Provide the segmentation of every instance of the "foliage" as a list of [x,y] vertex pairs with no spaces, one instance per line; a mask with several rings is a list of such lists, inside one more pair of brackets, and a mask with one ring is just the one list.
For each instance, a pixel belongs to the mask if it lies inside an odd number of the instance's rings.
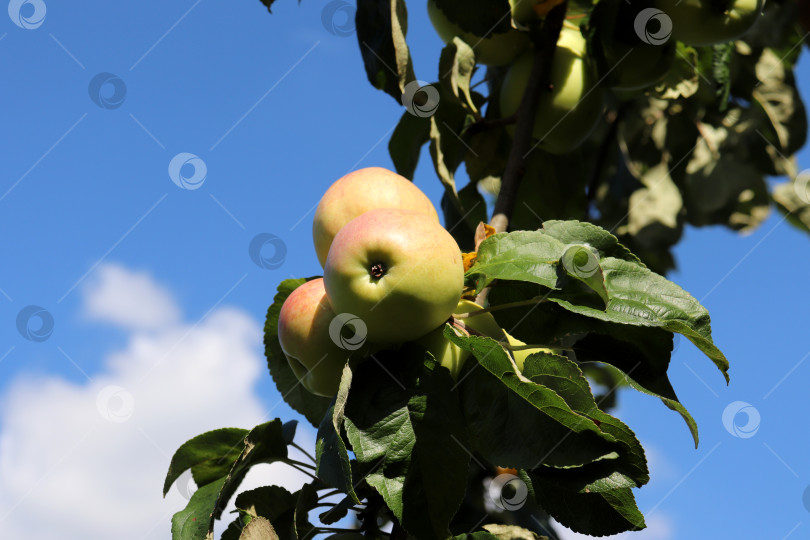
[[[280,461],[309,474],[312,480],[294,493],[275,485],[242,492],[235,497],[236,515],[222,539],[380,538],[531,539],[550,534],[549,517],[578,532],[601,537],[646,526],[632,491],[650,481],[645,452],[630,427],[610,414],[618,387],[629,387],[656,398],[682,417],[697,447],[699,429],[669,380],[668,369],[675,336],[687,338],[713,362],[728,383],[729,362],[712,340],[710,314],[688,293],[663,276],[676,265],[671,251],[686,226],[719,225],[745,233],[766,220],[772,204],[798,227],[810,232],[810,173],[798,171],[794,155],[806,143],[807,117],[793,75],[804,35],[795,1],[769,0],[757,24],[736,41],[699,47],[669,40],[656,80],[637,90],[619,90],[612,30],[630,8],[618,0],[571,1],[562,5],[568,25],[579,25],[604,92],[605,110],[599,124],[581,146],[566,154],[551,154],[534,147],[513,167],[520,131],[499,112],[499,91],[507,69],[477,64],[475,45],[454,37],[440,53],[437,80],[429,86],[417,80],[408,47],[406,0],[357,1],[355,22],[360,54],[369,82],[406,108],[388,146],[396,171],[412,179],[425,144],[445,193],[441,204],[447,226],[472,262],[465,275],[467,298],[487,296],[487,310],[513,337],[542,350],[529,356],[520,371],[508,344],[485,336],[461,334],[453,323],[445,326],[444,337],[471,354],[456,379],[426,349],[409,342],[345,365],[337,395],[332,400],[307,393],[290,369],[278,341],[278,316],[285,298],[308,279],[283,280],[267,313],[265,348],[270,373],[283,399],[317,429],[317,446],[309,464],[289,458],[296,425],[276,419],[248,431],[232,428],[204,433],[181,446],[170,463],[163,494],[188,470],[199,488],[172,521],[173,540],[213,539],[213,526],[251,466]],[[508,0],[434,1],[465,33],[509,33]],[[508,230],[490,236],[481,233],[492,197],[515,197]],[[537,45],[548,26],[539,19],[523,28]],[[788,176],[788,181],[769,186],[769,176]],[[351,515],[353,528],[336,527]],[[462,164],[469,183],[460,186]],[[269,10],[275,0],[262,0]]]

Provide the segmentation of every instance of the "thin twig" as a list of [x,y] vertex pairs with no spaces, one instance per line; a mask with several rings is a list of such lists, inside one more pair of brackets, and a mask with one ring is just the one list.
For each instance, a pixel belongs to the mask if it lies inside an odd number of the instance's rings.
[[541,28],[532,28],[531,36],[535,44],[535,51],[530,76],[522,99],[517,112],[517,120],[512,145],[502,179],[500,191],[496,201],[491,224],[497,232],[506,232],[516,203],[518,189],[526,168],[526,159],[531,147],[535,120],[541,94],[549,90],[551,68],[554,55],[567,8],[567,0],[551,10]]

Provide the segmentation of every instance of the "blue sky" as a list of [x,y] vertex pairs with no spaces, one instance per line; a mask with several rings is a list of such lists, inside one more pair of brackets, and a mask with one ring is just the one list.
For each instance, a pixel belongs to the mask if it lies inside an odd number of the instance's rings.
[[[322,25],[323,0],[278,1],[271,16],[257,0],[166,3],[87,1],[71,8],[45,0],[46,16],[38,28],[22,29],[7,16],[0,19],[0,64],[3,68],[0,187],[0,456],[0,534],[5,537],[31,523],[43,505],[60,517],[63,537],[104,538],[110,536],[101,509],[132,527],[121,538],[168,538],[168,516],[185,504],[179,495],[160,500],[160,486],[170,453],[184,440],[207,429],[229,425],[252,426],[267,416],[295,417],[278,396],[263,365],[260,328],[279,280],[320,273],[311,240],[311,212],[325,188],[344,173],[363,166],[390,166],[386,143],[403,109],[367,83],[354,36],[339,36]],[[810,483],[804,411],[810,408],[806,387],[810,366],[804,359],[810,349],[801,308],[810,302],[810,291],[802,280],[810,263],[810,239],[774,215],[753,234],[744,238],[721,229],[688,229],[676,251],[680,269],[669,276],[704,302],[712,314],[715,340],[731,361],[732,384],[727,388],[713,365],[683,340],[670,368],[676,391],[700,424],[702,441],[696,451],[680,418],[652,399],[628,392],[621,395],[619,414],[649,447],[653,480],[637,494],[652,531],[624,538],[810,538],[810,496],[802,498]],[[421,2],[413,2],[408,34],[418,79],[435,80],[441,43],[430,27]],[[28,305],[42,306],[54,319],[52,335],[40,342],[25,340],[17,330],[17,314]],[[739,400],[759,413],[758,430],[750,437],[734,437],[722,424],[723,411]],[[184,190],[169,177],[169,163],[180,153],[195,154],[205,165],[205,178]],[[271,270],[256,265],[249,253],[250,241],[259,234],[276,235],[287,249]],[[442,191],[425,152],[415,180],[437,205]],[[90,94],[91,80],[115,82],[118,94]],[[805,59],[799,72],[804,97],[810,102],[810,78]],[[37,524],[26,538],[53,538],[49,524]],[[800,169],[810,168],[810,152],[799,156]],[[189,164],[180,173],[188,179],[196,172]]]

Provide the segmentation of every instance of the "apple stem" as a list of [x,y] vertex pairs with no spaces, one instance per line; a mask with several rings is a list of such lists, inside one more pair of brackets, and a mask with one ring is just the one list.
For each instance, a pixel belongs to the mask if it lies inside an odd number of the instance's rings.
[[494,306],[492,306],[471,312],[467,313],[453,314],[454,318],[461,319],[472,317],[505,309],[524,306],[532,306],[546,301],[545,297],[538,297],[527,300],[501,304]]
[[535,52],[531,71],[525,91],[517,112],[517,118],[513,140],[490,224],[495,228],[496,232],[506,232],[516,203],[518,188],[526,169],[526,159],[533,149],[531,145],[533,138],[533,128],[541,94],[549,87],[552,61],[567,9],[567,1],[564,1],[549,12],[542,26],[532,26],[530,34],[535,46]]

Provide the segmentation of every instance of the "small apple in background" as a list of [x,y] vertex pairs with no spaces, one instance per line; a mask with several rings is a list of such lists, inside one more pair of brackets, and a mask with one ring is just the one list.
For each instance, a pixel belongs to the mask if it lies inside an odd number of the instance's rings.
[[[559,354],[559,351],[547,348],[532,348],[520,350],[511,351],[518,368],[522,373],[526,359],[532,354],[540,352],[543,352],[551,354]],[[525,343],[504,332],[508,343],[511,347],[525,346]]]
[[[471,353],[460,348],[443,336],[445,325],[443,324],[416,341],[414,341],[429,351],[438,362],[449,370],[455,381],[465,362]],[[491,313],[483,313],[474,316],[461,319],[465,327],[475,332],[499,341],[506,341],[506,334],[497,323]],[[462,298],[454,311],[454,314],[468,314],[483,309],[479,304]]]
[[532,22],[540,20],[548,14],[553,8],[562,3],[563,0],[509,0],[512,19],[518,28],[524,28],[529,26]]
[[[586,139],[601,117],[604,103],[602,90],[598,88],[595,68],[590,62],[586,52],[586,41],[579,29],[564,26],[560,34],[552,64],[550,89],[542,89],[534,124],[533,137],[541,141],[537,147],[555,154],[570,152]],[[527,85],[533,61],[534,51],[529,50],[515,61],[504,79],[500,97],[501,115],[507,117],[516,113]]]
[[604,84],[616,90],[623,91],[644,89],[654,84],[664,77],[670,69],[675,58],[677,41],[671,38],[667,15],[650,9],[653,0],[635,0],[631,2],[615,2],[601,3],[593,10],[589,24],[595,29],[591,49],[601,70],[600,76],[604,78]]
[[401,343],[419,338],[436,328],[451,316],[461,297],[464,278],[464,271],[459,247],[453,238],[433,217],[421,212],[398,209],[377,209],[365,213],[345,225],[336,235],[329,251],[324,270],[324,284],[331,304],[337,312],[354,314],[366,324],[369,341],[381,344]]
[[710,45],[733,40],[743,35],[756,21],[762,11],[764,0],[655,0],[655,7],[665,13],[672,20],[672,37],[689,45],[700,46]]
[[368,351],[363,339],[362,327],[354,326],[357,333],[353,336],[344,336],[343,346],[339,345],[341,335],[333,331],[339,339],[337,343],[330,333],[330,328],[337,315],[332,308],[326,295],[323,278],[318,278],[301,285],[291,293],[282,306],[279,316],[278,333],[280,344],[292,370],[303,386],[312,393],[322,396],[330,397],[336,394],[344,365],[350,357],[361,357]]
[[[441,9],[436,5],[435,0],[428,0],[428,15],[439,37],[446,43],[450,42],[456,36],[463,40],[473,49],[477,63],[490,66],[507,66],[522,52],[529,46],[530,40],[527,34],[510,27],[507,32],[491,33],[486,36],[479,36],[471,32],[466,32],[457,24],[449,19]],[[490,27],[496,27],[501,20],[493,20]],[[505,8],[503,15],[508,15],[508,4],[503,2]]]
[[407,209],[425,213],[432,220],[438,224],[439,218],[434,206],[424,193],[409,180],[389,170],[377,166],[358,170],[345,175],[330,186],[323,196],[316,210],[313,225],[313,238],[319,262],[324,265],[333,239],[341,228],[355,218],[368,211],[380,208],[392,208]]

